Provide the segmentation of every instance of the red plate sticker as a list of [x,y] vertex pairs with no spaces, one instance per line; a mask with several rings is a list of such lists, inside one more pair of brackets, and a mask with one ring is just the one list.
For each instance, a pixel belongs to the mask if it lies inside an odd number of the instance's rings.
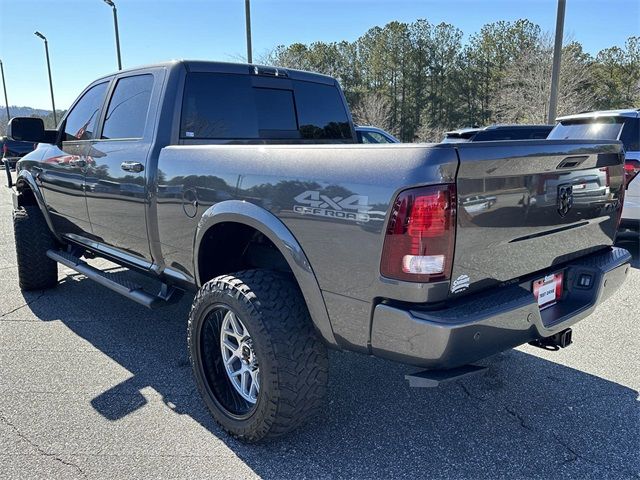
[[540,309],[553,305],[559,300],[562,294],[563,282],[563,273],[561,272],[548,275],[541,279],[535,280],[533,283],[533,292]]

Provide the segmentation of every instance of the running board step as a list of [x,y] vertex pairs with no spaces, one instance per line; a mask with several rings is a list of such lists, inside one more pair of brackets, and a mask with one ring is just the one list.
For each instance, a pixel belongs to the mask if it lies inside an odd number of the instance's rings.
[[181,291],[163,283],[158,294],[153,295],[144,290],[142,286],[137,284],[126,278],[123,274],[106,272],[102,271],[91,266],[79,258],[67,252],[48,250],[46,255],[53,260],[63,265],[84,275],[88,278],[111,290],[124,296],[148,308],[153,309],[170,302],[177,300],[181,295]]
[[409,381],[409,386],[416,388],[433,388],[437,387],[441,384],[447,382],[461,379],[468,376],[485,372],[489,368],[487,367],[472,365],[465,365],[463,366],[446,370],[428,370],[407,375],[405,375],[405,379]]

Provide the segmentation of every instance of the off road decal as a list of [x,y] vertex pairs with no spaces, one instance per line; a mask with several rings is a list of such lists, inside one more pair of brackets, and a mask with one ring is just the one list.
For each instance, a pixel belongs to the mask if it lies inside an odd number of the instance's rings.
[[345,198],[340,196],[332,197],[322,194],[318,191],[312,191],[308,190],[294,197],[294,201],[299,203],[293,206],[293,211],[303,215],[311,215],[323,217],[335,218],[350,221],[363,222],[367,222],[371,219],[367,212],[372,208],[368,203],[368,197],[360,195],[351,195]]

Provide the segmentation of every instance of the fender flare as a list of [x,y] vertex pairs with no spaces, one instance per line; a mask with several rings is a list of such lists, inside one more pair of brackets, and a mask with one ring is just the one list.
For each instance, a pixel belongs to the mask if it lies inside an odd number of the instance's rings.
[[302,292],[312,320],[317,330],[326,342],[332,345],[337,345],[322,294],[315,275],[307,258],[302,248],[291,232],[280,219],[266,210],[252,203],[238,200],[228,200],[213,205],[204,212],[198,224],[194,241],[194,269],[197,285],[202,285],[198,264],[200,245],[206,232],[216,224],[227,222],[244,224],[259,231],[264,235],[276,246],[287,262]]
[[24,183],[30,189],[33,194],[36,201],[37,205],[42,213],[49,229],[56,239],[57,241],[62,243],[62,240],[55,230],[48,210],[45,202],[44,197],[31,172],[24,169],[19,172],[14,186],[19,194],[24,187]]

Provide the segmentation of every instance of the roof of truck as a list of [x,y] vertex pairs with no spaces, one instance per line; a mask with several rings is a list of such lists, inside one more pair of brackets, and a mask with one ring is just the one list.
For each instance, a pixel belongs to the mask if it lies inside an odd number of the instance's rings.
[[153,68],[165,68],[169,69],[184,68],[188,71],[199,72],[224,73],[233,74],[246,74],[265,75],[275,77],[280,76],[297,80],[302,80],[311,81],[333,85],[336,81],[333,77],[317,73],[286,68],[253,64],[225,62],[197,60],[187,60],[181,59],[134,67],[111,73],[102,77],[105,78],[119,74],[147,70]]
[[640,116],[640,109],[618,109],[616,110],[604,110],[598,111],[584,112],[577,114],[562,116],[555,120],[560,121],[578,119],[582,119],[598,117],[610,117],[619,116],[636,118]]

